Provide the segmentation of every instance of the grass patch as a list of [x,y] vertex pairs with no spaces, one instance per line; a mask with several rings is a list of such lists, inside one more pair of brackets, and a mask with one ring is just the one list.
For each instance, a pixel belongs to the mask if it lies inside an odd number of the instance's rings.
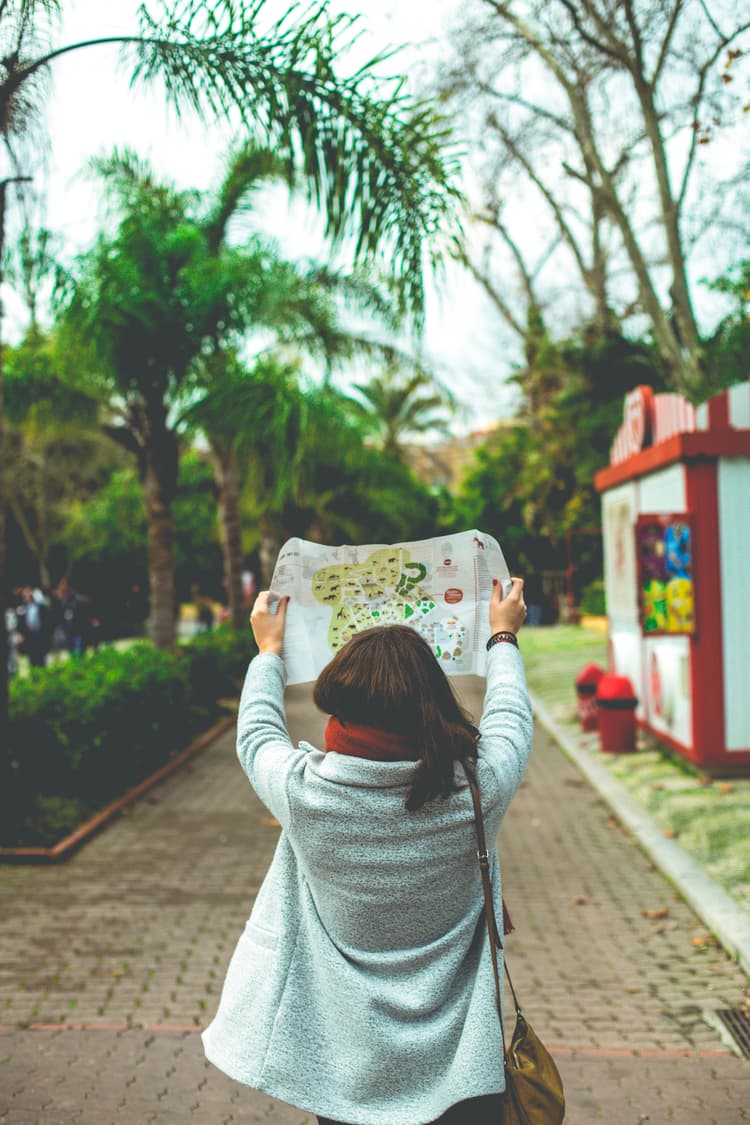
[[520,641],[525,663],[528,682],[531,690],[540,695],[550,707],[564,719],[574,722],[576,713],[575,677],[585,665],[592,662],[597,663],[606,669],[607,663],[607,640],[604,634],[572,625],[531,627],[522,631]]
[[[660,744],[652,735],[640,733],[638,753],[617,755],[599,753],[595,736],[585,736],[585,744],[652,816],[656,823],[682,846],[737,901],[750,911],[750,778],[711,779],[699,772],[692,764]],[[573,734],[578,731],[574,680],[583,665],[592,661],[607,667],[606,636],[575,626],[555,626],[523,630],[521,641],[530,689],[545,702],[558,722],[565,724]]]

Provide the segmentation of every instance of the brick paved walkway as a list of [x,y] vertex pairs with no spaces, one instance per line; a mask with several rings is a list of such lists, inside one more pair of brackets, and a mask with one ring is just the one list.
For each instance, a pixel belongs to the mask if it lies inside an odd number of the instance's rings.
[[[197,1031],[213,1013],[228,959],[274,849],[278,829],[242,779],[230,735],[226,735],[139,803],[62,867],[0,869],[0,1122],[10,1125],[183,1123],[275,1122],[279,1125],[310,1125],[310,1117],[236,1085],[204,1062]],[[518,931],[508,942],[510,966],[530,1019],[555,1051],[566,1082],[570,1125],[680,1122],[684,1125],[732,1125],[750,1119],[750,1064],[729,1054],[701,1016],[704,1008],[737,1007],[749,981],[710,941],[695,916],[675,895],[560,752],[540,732],[528,776],[506,820],[501,839],[506,891]],[[316,740],[303,692],[293,688],[288,705],[293,734]]]

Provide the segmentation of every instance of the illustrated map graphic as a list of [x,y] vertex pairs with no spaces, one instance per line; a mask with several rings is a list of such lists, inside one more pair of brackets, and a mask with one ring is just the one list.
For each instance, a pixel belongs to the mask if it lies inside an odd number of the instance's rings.
[[430,575],[428,565],[412,560],[410,551],[403,547],[387,547],[372,551],[363,562],[352,562],[329,565],[316,570],[312,576],[311,586],[314,599],[333,610],[328,629],[328,642],[332,653],[336,653],[354,634],[376,625],[389,624],[406,624],[415,628],[431,646],[440,661],[447,664],[460,662],[466,648],[466,629],[454,614],[445,615],[445,603],[440,607],[430,591]]

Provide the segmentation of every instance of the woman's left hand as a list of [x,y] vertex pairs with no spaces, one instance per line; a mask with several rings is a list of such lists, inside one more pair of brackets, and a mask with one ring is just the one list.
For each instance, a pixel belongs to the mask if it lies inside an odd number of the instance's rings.
[[270,596],[270,591],[261,591],[257,597],[250,618],[251,627],[260,653],[273,653],[281,655],[285,630],[287,606],[290,599],[286,596],[278,599],[276,611],[272,612],[269,602]]

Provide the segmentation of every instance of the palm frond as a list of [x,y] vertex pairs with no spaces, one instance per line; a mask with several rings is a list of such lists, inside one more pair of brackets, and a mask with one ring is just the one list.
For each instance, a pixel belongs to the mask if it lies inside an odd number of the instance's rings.
[[436,241],[448,218],[455,226],[458,189],[452,184],[458,169],[457,157],[449,155],[449,127],[430,107],[406,96],[401,80],[376,81],[381,55],[348,77],[338,73],[337,61],[352,41],[353,21],[348,17],[330,17],[326,4],[292,5],[281,19],[265,27],[261,24],[265,0],[214,0],[210,4],[189,0],[171,11],[162,3],[162,19],[154,18],[144,4],[139,11],[141,39],[130,46],[135,58],[132,83],[161,81],[178,113],[187,108],[222,115],[237,111],[257,140],[300,169],[309,196],[326,215],[328,236],[336,241],[353,232],[357,257],[370,260],[379,254],[391,261],[404,305],[420,316],[423,310],[423,266],[428,242],[437,254]]
[[0,0],[0,130],[9,148],[14,150],[21,139],[28,135],[39,121],[47,85],[47,75],[42,71],[28,70],[28,63],[49,48],[50,37],[61,10],[60,0]]
[[294,168],[276,153],[251,141],[245,144],[230,156],[227,169],[214,203],[203,224],[210,250],[216,252],[225,238],[228,224],[232,218],[251,207],[253,192],[270,179],[284,179],[291,186],[294,179]]

